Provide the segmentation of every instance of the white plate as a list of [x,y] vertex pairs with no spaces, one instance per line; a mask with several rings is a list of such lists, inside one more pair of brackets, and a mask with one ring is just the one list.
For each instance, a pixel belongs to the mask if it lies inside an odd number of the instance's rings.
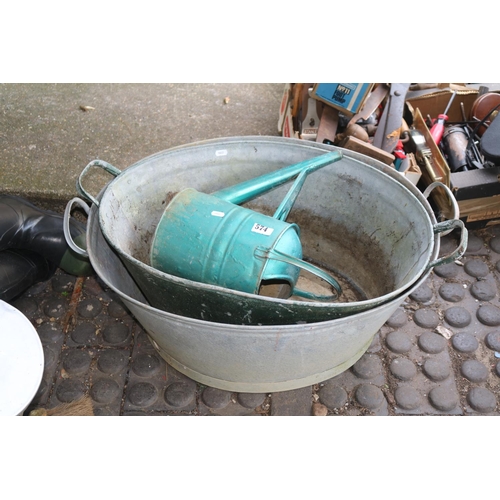
[[44,368],[44,356],[41,341],[35,329],[29,320],[18,310],[0,299],[0,416],[13,416],[20,415],[30,403],[37,392],[41,382]]

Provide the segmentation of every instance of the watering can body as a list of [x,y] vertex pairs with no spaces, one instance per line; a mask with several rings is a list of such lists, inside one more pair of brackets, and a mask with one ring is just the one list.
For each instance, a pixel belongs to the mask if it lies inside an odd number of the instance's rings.
[[266,254],[274,249],[282,251],[298,259],[302,259],[302,247],[300,242],[298,226],[273,218],[204,193],[188,188],[178,193],[172,200],[166,210],[155,236],[151,251],[151,264],[156,268],[167,273],[193,280],[257,294],[263,281],[283,281],[293,284],[297,281],[300,269],[293,265],[280,261],[267,259]]
[[[157,226],[150,250],[151,266],[163,272],[188,279],[250,293],[258,294],[262,284],[286,284],[290,294],[318,300],[335,300],[341,292],[340,286],[334,278],[319,268],[302,260],[302,250],[299,227],[285,220],[306,178],[309,173],[341,159],[342,155],[338,152],[333,152],[279,170],[211,194],[201,193],[189,187],[176,194],[167,206]],[[272,217],[240,206],[239,204],[247,201],[288,181],[296,176],[294,184]],[[295,288],[301,269],[305,269],[328,282],[337,291],[332,295],[317,295]]]

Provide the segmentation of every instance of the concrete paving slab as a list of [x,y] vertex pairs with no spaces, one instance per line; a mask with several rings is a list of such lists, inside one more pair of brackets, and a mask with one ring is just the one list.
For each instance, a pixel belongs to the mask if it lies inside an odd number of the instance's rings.
[[[0,85],[0,192],[19,195],[58,209],[76,194],[75,185],[78,176],[90,160],[99,158],[122,170],[139,160],[168,148],[202,140],[232,136],[255,135],[278,135],[277,120],[283,85],[279,83],[248,84],[242,83],[185,83],[131,84],[127,83],[83,84],[25,84],[5,83]],[[103,174],[86,177],[86,186],[90,192],[97,192],[110,178]]]

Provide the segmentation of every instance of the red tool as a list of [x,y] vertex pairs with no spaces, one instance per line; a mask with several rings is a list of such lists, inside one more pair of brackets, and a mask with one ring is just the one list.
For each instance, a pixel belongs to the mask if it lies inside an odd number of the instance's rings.
[[430,130],[430,133],[437,146],[440,143],[444,132],[444,127],[445,123],[448,119],[447,113],[456,95],[456,91],[454,91],[446,108],[443,114],[439,114],[437,119],[435,121]]
[[399,171],[401,166],[403,162],[406,158],[406,154],[404,150],[403,142],[400,139],[392,153],[395,157],[395,159],[394,163],[395,169]]

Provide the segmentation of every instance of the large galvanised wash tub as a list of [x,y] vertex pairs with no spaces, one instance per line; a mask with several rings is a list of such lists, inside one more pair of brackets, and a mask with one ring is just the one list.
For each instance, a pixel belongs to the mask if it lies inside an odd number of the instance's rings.
[[[237,291],[168,274],[152,267],[149,261],[152,239],[169,199],[181,190],[190,187],[205,193],[210,193],[339,148],[309,142],[282,138],[245,137],[207,141],[171,149],[149,157],[122,171],[109,166],[109,170],[117,177],[105,187],[99,202],[84,190],[82,180],[90,168],[104,162],[92,162],[84,169],[77,184],[79,191],[98,206],[98,222],[107,241],[119,255],[151,305],[161,310],[188,317],[224,323],[256,325],[325,321],[365,311],[399,296],[431,268],[459,258],[466,249],[467,231],[459,219],[437,223],[425,197],[400,174],[370,158],[344,150],[342,159],[309,175],[286,221],[299,225],[304,258],[322,267],[343,283],[344,292],[338,301],[307,301],[264,296]],[[283,184],[244,204],[257,212],[273,214],[289,187]],[[452,254],[440,259],[433,257],[439,244],[438,234],[459,227],[462,236],[459,246]],[[170,237],[171,246],[181,242],[183,233]]]
[[[320,382],[339,374],[351,366],[365,353],[378,330],[401,305],[408,296],[426,280],[433,267],[427,264],[438,262],[440,234],[433,234],[432,248],[425,264],[416,278],[398,294],[361,312],[353,311],[348,315],[331,319],[317,318],[311,313],[302,317],[291,307],[289,322],[271,321],[266,324],[237,324],[176,313],[153,306],[143,292],[143,284],[136,281],[123,261],[123,256],[112,247],[103,233],[99,218],[99,202],[105,192],[105,187],[90,208],[87,231],[87,249],[92,265],[102,280],[117,293],[148,334],[161,356],[178,371],[199,382],[220,389],[241,392],[268,392],[290,390]],[[274,147],[287,152],[283,165],[289,164],[333,148],[302,141],[255,137],[239,139],[257,150],[270,150]],[[312,223],[301,226],[305,257],[320,246],[317,261],[324,262],[324,255],[335,254],[329,248],[329,218],[314,222],[315,217],[321,218],[321,209],[312,214],[302,214]],[[434,213],[422,193],[398,173],[380,163],[355,153],[345,152],[353,161],[352,169],[360,162],[376,170],[382,175],[402,185],[422,206],[431,226],[437,225]],[[209,141],[186,147],[229,151],[238,138]],[[241,318],[252,313],[241,294],[224,291],[217,299],[223,307],[226,294],[240,298]],[[190,288],[180,284],[172,301],[176,305],[191,300]],[[363,268],[386,265],[372,260],[365,251],[362,255],[353,255],[352,266],[358,260]],[[220,189],[228,182],[205,171],[204,175],[209,181],[208,191]],[[317,198],[320,206],[328,206],[324,184],[319,184],[308,199]],[[273,205],[273,197],[256,202],[255,209],[266,210]],[[458,254],[462,254],[467,243],[466,232],[463,228]],[[287,307],[279,305],[279,320],[287,316]],[[222,308],[221,317],[225,318],[232,309]],[[299,213],[306,212],[310,204],[306,203]],[[342,196],[350,196],[344,191],[335,194]],[[174,190],[181,188],[180,184],[175,183]],[[355,254],[355,248],[344,250]],[[269,299],[270,303],[275,304],[277,299]],[[256,158],[258,165],[264,159]],[[368,264],[363,258],[370,258]]]

